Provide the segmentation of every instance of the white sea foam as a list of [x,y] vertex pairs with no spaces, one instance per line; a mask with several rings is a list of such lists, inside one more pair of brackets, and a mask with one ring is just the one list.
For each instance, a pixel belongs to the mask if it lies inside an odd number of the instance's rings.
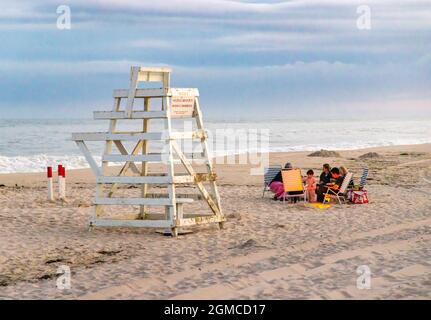
[[[68,169],[72,169],[87,168],[88,164],[83,156],[76,155],[66,156],[57,156],[53,155],[39,154],[40,155],[26,156],[22,156],[8,157],[0,156],[0,173],[29,172],[41,172],[45,171],[47,166],[52,166],[55,170],[58,164],[64,165]],[[101,158],[100,156],[95,156],[96,161],[100,164]]]
[[[206,128],[209,132],[209,143],[213,156],[218,156],[258,151],[260,152],[311,151],[322,149],[340,150],[357,149],[371,147],[431,143],[431,119],[401,120],[359,120],[355,119],[347,120],[288,120],[267,120],[247,122],[218,122],[206,121]],[[88,164],[74,143],[70,139],[72,132],[89,132],[106,130],[106,124],[89,120],[0,120],[0,173],[27,172],[43,172],[49,164],[55,167],[60,162],[69,169],[87,168]],[[231,130],[228,135],[235,138],[235,144],[221,144],[214,139],[220,131]],[[89,143],[89,147],[99,163],[103,148],[103,143]],[[250,139],[249,129],[257,130],[259,136],[257,145],[245,140]],[[134,147],[126,142],[126,147],[130,150]],[[261,144],[269,139],[269,145]],[[176,126],[180,130],[185,127]]]

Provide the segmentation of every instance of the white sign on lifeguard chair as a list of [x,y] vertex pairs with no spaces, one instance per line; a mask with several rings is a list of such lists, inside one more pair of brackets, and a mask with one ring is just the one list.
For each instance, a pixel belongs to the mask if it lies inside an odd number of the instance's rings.
[[188,88],[184,89],[175,88],[171,88],[171,95],[172,93],[171,102],[171,118],[189,118],[193,117],[194,107],[196,97],[199,95],[197,89],[192,89]]
[[[90,227],[103,226],[169,228],[173,236],[178,236],[178,228],[207,223],[218,223],[221,228],[225,218],[221,209],[220,198],[215,181],[216,177],[208,150],[207,135],[204,129],[198,98],[200,92],[195,88],[170,88],[170,68],[138,67],[131,67],[131,78],[129,90],[114,90],[114,105],[112,111],[94,111],[94,119],[109,120],[109,128],[107,132],[97,133],[75,133],[71,136],[85,156],[96,177],[95,211],[90,220]],[[183,150],[182,144],[176,142],[184,139],[197,140],[200,144],[202,159],[205,165],[205,172],[199,172],[194,163]],[[100,167],[94,159],[84,141],[105,141],[105,146]],[[188,132],[173,132],[171,119],[194,119],[196,129]],[[202,199],[207,203],[210,213],[184,213],[183,205],[189,204],[193,207],[195,199]],[[140,128],[132,130],[122,131],[118,129],[119,121],[130,123],[140,121]],[[162,82],[162,88],[138,88],[139,82]],[[164,131],[150,131],[150,121],[164,121]],[[162,151],[155,153],[150,151],[150,141],[158,141],[162,143]],[[140,210],[136,213],[120,214],[118,208],[125,206]],[[177,189],[182,187],[188,190],[197,189],[200,194],[180,194]],[[107,168],[110,162],[122,163],[119,169],[116,173],[113,167]],[[143,100],[143,109],[138,110],[136,106],[139,100]],[[182,163],[182,171],[175,167],[176,162]],[[152,104],[158,100],[161,104],[154,109]],[[126,100],[125,108],[121,110],[121,101]],[[132,144],[131,153],[127,149],[127,144]],[[113,145],[117,148],[119,153],[113,153]],[[164,192],[149,193],[156,190],[164,190]],[[150,166],[157,166],[150,172]],[[164,208],[161,212],[156,208]],[[157,147],[155,142],[151,147]],[[115,206],[115,210],[108,211]],[[128,191],[136,193],[131,195]],[[135,163],[140,162],[140,166]]]

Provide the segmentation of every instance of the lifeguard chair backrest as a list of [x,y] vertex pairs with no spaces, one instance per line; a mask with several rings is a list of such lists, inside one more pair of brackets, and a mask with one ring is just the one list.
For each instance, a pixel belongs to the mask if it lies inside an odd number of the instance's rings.
[[131,77],[133,77],[133,68],[138,69],[138,77],[137,81],[140,82],[144,81],[145,82],[160,82],[163,84],[163,88],[169,88],[170,86],[170,74],[172,70],[172,69],[164,67],[145,67],[133,66],[132,68]]
[[[161,83],[161,87],[155,88],[153,89],[163,89],[158,94],[161,96],[165,96],[169,90],[170,84],[170,77],[171,69],[162,67],[148,67],[132,66],[131,68],[130,85],[127,98],[126,111],[126,117],[131,118],[132,116],[133,108],[136,92],[139,88],[139,84],[142,83],[157,82]],[[164,111],[166,107],[166,104],[162,105]]]
[[283,169],[282,172],[282,177],[284,189],[285,192],[300,191],[304,191],[304,186],[300,169]]

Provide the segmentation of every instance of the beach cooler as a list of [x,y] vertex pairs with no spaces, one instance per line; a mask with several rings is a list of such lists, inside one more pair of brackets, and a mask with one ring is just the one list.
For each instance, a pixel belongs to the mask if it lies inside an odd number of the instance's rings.
[[365,204],[369,203],[369,202],[366,190],[349,190],[347,194],[347,197],[352,203],[357,204]]

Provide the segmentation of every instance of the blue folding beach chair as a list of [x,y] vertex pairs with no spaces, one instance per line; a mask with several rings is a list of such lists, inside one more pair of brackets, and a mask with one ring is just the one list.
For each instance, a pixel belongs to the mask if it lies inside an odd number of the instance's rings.
[[264,170],[264,181],[263,196],[261,197],[264,197],[266,191],[269,191],[269,185],[276,175],[280,172],[282,168],[280,164],[279,166],[273,166],[265,167]]
[[369,174],[369,170],[368,167],[366,167],[363,169],[363,173],[360,179],[359,188],[360,190],[363,189],[366,184],[367,179]]

